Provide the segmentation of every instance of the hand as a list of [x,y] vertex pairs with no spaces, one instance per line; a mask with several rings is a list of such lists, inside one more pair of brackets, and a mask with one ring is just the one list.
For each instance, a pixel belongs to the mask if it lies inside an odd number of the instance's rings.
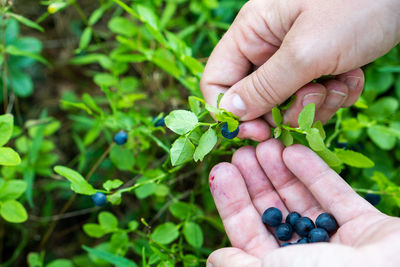
[[[352,105],[360,96],[364,82],[364,77],[360,67],[385,54],[400,41],[400,0],[359,0],[349,1],[345,0],[333,1],[309,0],[292,1],[288,0],[253,0],[246,3],[229,29],[212,52],[205,69],[201,83],[202,91],[207,102],[215,106],[219,93],[225,93],[219,106],[234,113],[243,121],[249,121],[241,125],[239,137],[261,141],[269,138],[270,132],[267,122],[274,125],[270,111],[274,106],[283,102],[293,94],[297,94],[297,101],[284,115],[284,119],[293,126],[297,126],[297,117],[304,105],[311,102],[316,104],[317,110],[316,120],[320,120],[325,124],[334,114],[338,108]],[[310,83],[323,75],[338,75],[322,83]]]
[[[250,266],[287,267],[316,267],[381,266],[390,267],[400,266],[399,246],[400,242],[400,219],[384,215],[356,193],[336,172],[331,169],[312,151],[301,145],[296,145],[286,148],[277,139],[272,139],[258,145],[256,149],[252,147],[243,147],[234,154],[232,164],[221,163],[214,167],[210,174],[210,188],[216,205],[233,248],[222,248],[212,253],[209,257],[207,266],[220,267]],[[262,223],[261,216],[264,210],[273,206],[279,208],[285,217],[289,211],[295,211],[314,220],[320,214],[326,211],[334,215],[340,227],[331,238],[330,243],[319,243],[287,246],[282,248],[270,230]]]

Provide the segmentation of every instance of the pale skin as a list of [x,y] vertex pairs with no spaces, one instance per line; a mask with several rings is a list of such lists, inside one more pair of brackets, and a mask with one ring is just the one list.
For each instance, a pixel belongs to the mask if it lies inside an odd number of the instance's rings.
[[[285,148],[279,140],[271,139],[258,145],[257,147],[241,147],[234,155],[231,163],[221,163],[214,167],[210,174],[210,188],[219,213],[223,221],[224,227],[233,247],[216,250],[208,257],[207,267],[243,266],[260,267],[291,267],[295,266],[308,267],[344,267],[353,266],[374,267],[378,266],[393,267],[400,266],[400,219],[383,214],[356,193],[336,172],[331,169],[312,151],[300,144]],[[262,223],[261,216],[264,210],[273,206],[282,210],[284,217],[291,211],[295,211],[314,220],[320,213],[327,212],[333,214],[339,225],[337,232],[331,236],[331,243],[321,243],[294,245],[282,248],[270,229]],[[291,241],[296,241],[298,237]]]
[[[314,102],[317,108],[316,119],[326,123],[339,108],[351,106],[360,96],[364,83],[364,76],[360,67],[385,54],[400,41],[400,0],[301,0],[297,1],[287,0],[251,0],[245,4],[229,29],[215,48],[208,61],[201,82],[201,87],[204,97],[209,104],[215,105],[219,94],[224,93],[220,106],[237,115],[242,122],[240,128],[239,137],[262,141],[267,140],[270,136],[270,125],[274,125],[270,111],[275,105],[280,104],[294,94],[298,95],[296,102],[284,115],[285,121],[296,127],[298,114],[306,103]],[[334,77],[319,83],[310,82],[324,75],[335,75]]]

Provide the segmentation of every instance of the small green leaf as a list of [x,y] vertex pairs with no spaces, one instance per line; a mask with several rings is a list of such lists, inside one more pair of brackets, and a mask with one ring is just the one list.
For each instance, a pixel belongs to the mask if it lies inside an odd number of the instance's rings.
[[48,61],[44,58],[38,54],[27,51],[22,50],[17,47],[13,45],[7,45],[6,50],[7,53],[11,55],[18,56],[22,56],[31,58],[40,62],[48,66],[50,65]]
[[194,97],[193,96],[189,96],[188,100],[190,108],[193,113],[198,116],[199,114],[200,116],[201,110],[201,105],[200,101],[199,101]]
[[0,147],[0,165],[9,166],[15,166],[20,164],[21,163],[21,159],[17,152],[15,152],[12,148],[6,147]]
[[185,238],[188,243],[192,246],[196,248],[198,248],[202,247],[203,243],[203,233],[201,227],[197,224],[193,222],[187,222],[184,224],[183,233]]
[[83,226],[83,229],[86,234],[91,237],[98,238],[99,238],[106,234],[107,232],[103,227],[98,224],[92,223],[88,223]]
[[122,17],[114,17],[109,21],[108,26],[111,32],[118,34],[124,35],[128,37],[134,36],[136,34],[137,30],[134,23],[126,18]]
[[5,114],[0,116],[0,147],[4,145],[8,142],[11,137],[13,130],[13,116],[9,114]]
[[154,242],[159,243],[164,245],[168,244],[172,242],[179,237],[179,233],[178,228],[174,223],[168,222],[167,222],[156,227],[156,228],[152,234],[151,233],[151,238]]
[[8,12],[7,13],[8,15],[14,18],[21,23],[24,24],[24,25],[42,32],[44,32],[44,29],[36,23],[20,15],[14,13]]
[[195,150],[194,146],[187,137],[183,137],[178,138],[173,144],[170,151],[171,161],[173,166],[176,166],[182,164],[191,159]]
[[118,82],[118,80],[112,74],[106,73],[99,73],[94,76],[94,81],[97,85],[102,86],[112,86],[117,84]]
[[103,229],[104,228],[107,232],[110,232],[118,229],[118,221],[116,217],[111,213],[110,212],[102,211],[98,216],[99,223]]
[[318,129],[321,136],[323,140],[326,138],[326,134],[321,121],[316,121],[313,125],[312,127]]
[[103,184],[103,188],[105,188],[105,190],[109,191],[113,189],[115,189],[121,186],[123,183],[122,181],[118,179],[113,179],[115,180],[108,180]]
[[274,131],[274,138],[279,138],[281,136],[282,132],[282,128],[279,126],[275,128]]
[[190,214],[192,209],[191,210],[191,205],[188,204],[184,202],[178,201],[179,202],[174,202],[174,203],[170,205],[169,210],[172,214],[174,216],[179,219],[185,220]]
[[345,150],[339,149],[335,152],[338,157],[343,163],[353,167],[360,168],[370,168],[375,166],[374,162],[363,154],[350,150]]
[[82,50],[83,50],[88,47],[92,38],[93,30],[91,27],[86,27],[81,36],[80,42],[79,45],[79,49]]
[[205,156],[212,150],[217,142],[218,138],[215,132],[212,128],[209,128],[201,137],[199,143],[199,144],[194,153],[193,158],[196,161],[202,161]]
[[113,205],[117,205],[121,204],[122,199],[121,194],[122,193],[118,191],[110,195],[107,195],[107,199],[109,203],[110,202]]
[[315,151],[323,151],[326,147],[322,137],[321,136],[319,130],[315,128],[312,128],[307,132],[306,137],[306,138],[311,148]]
[[175,110],[170,113],[165,119],[165,123],[167,127],[176,133],[182,135],[192,130],[197,126],[198,122],[197,116],[192,112],[184,110]]
[[15,200],[9,200],[2,203],[0,209],[0,213],[3,218],[7,221],[13,223],[21,223],[27,220],[28,216],[26,211],[23,205],[17,201]]
[[280,126],[282,122],[282,115],[278,107],[274,107],[272,110],[272,114],[273,118],[274,121],[277,126]]
[[395,146],[396,142],[396,136],[388,127],[381,125],[373,125],[370,127],[368,127],[367,132],[368,135],[375,144],[379,147],[384,150],[389,150],[393,148]]
[[124,147],[120,146],[115,146],[111,149],[110,154],[110,158],[113,163],[118,169],[123,170],[130,170],[133,168],[135,161],[135,157],[133,153],[128,149]]
[[47,264],[46,267],[74,267],[74,266],[71,260],[65,259],[59,259],[55,260]]
[[325,149],[321,151],[316,151],[317,154],[331,167],[337,167],[341,165],[342,164],[341,160],[337,157],[335,153],[331,151],[327,148],[325,146]]
[[17,199],[25,192],[27,188],[27,184],[25,181],[17,180],[12,180],[8,181],[5,181],[3,185],[1,186],[0,187],[0,200],[3,201],[8,200]]
[[90,254],[91,254],[107,262],[116,266],[117,267],[137,267],[137,264],[134,262],[125,258],[111,253],[103,250],[90,248],[84,245],[81,247]]
[[89,115],[93,114],[93,113],[89,107],[88,107],[83,103],[77,102],[73,102],[62,100],[60,100],[62,108],[77,108],[86,111]]
[[284,130],[283,129],[282,135],[281,133],[280,139],[282,142],[286,147],[292,145],[294,140],[292,135],[291,135],[290,131]]
[[309,104],[304,107],[304,108],[300,113],[298,119],[299,128],[302,130],[307,131],[310,129],[313,123],[315,114],[315,104],[313,103],[309,103]]
[[58,174],[64,177],[71,182],[71,189],[75,192],[81,194],[88,195],[92,195],[96,193],[96,190],[85,180],[81,174],[69,168],[62,166],[54,166],[54,171]]

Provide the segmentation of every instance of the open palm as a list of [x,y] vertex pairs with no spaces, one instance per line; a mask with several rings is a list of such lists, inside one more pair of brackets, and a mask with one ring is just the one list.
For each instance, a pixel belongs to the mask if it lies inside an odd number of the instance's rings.
[[[232,164],[222,163],[214,167],[210,174],[210,188],[220,215],[233,248],[223,248],[211,254],[208,261],[208,266],[304,266],[383,266],[400,266],[400,219],[387,216],[381,213],[356,193],[337,173],[332,170],[314,153],[304,146],[296,145],[286,148],[276,139],[259,144],[257,148],[243,147],[234,154]],[[278,207],[285,217],[290,211],[295,211],[314,220],[321,213],[328,212],[334,215],[340,227],[331,238],[331,242],[289,246],[281,249],[280,244],[275,238],[272,231],[262,223],[261,214],[269,207]]]

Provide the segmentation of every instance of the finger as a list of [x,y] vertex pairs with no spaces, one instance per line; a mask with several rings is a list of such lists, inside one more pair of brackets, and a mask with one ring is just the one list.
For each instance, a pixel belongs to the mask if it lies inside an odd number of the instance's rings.
[[256,148],[248,146],[250,147],[243,147],[236,151],[232,159],[232,163],[238,168],[242,175],[246,184],[250,197],[255,207],[258,211],[260,215],[269,207],[275,207],[281,210],[284,216],[288,213],[288,211],[284,203],[280,197],[276,192],[274,187],[268,179],[260,165],[256,157]]
[[210,173],[210,188],[217,208],[232,246],[239,248],[252,255],[257,256],[263,255],[270,250],[278,247],[276,240],[268,231],[262,222],[261,217],[253,205],[250,198],[243,178],[239,171],[234,165],[227,163],[222,163],[215,166]]
[[322,266],[326,267],[349,266],[363,266],[359,252],[355,249],[350,247],[337,244],[327,243],[312,243],[314,244],[289,246],[275,250],[268,254],[263,258],[263,262],[269,263],[265,266],[282,267],[298,266],[305,267],[313,267]]
[[320,204],[324,210],[334,215],[340,226],[356,217],[369,212],[377,212],[365,199],[360,196],[334,171],[317,155],[309,149],[301,145],[293,145],[283,150],[283,159],[285,164],[292,173],[300,179]]
[[337,111],[344,103],[347,99],[349,91],[347,85],[344,83],[334,79],[333,79],[324,83],[327,90],[327,96],[323,104],[319,108],[316,112],[316,116],[315,120],[320,121],[324,124],[330,120],[334,116]]
[[310,83],[301,88],[296,94],[296,99],[293,104],[288,110],[284,111],[284,122],[289,124],[293,127],[298,127],[298,116],[305,106],[310,103],[314,103],[317,111],[324,102],[326,97],[326,89],[323,85],[315,83]]
[[354,104],[359,98],[362,92],[362,90],[364,86],[365,79],[363,71],[359,68],[354,70],[353,70],[343,74],[337,76],[336,79],[346,84],[349,91],[348,96],[346,100],[342,105],[342,107],[348,107]]
[[209,257],[207,261],[207,267],[228,267],[226,266],[233,267],[261,267],[261,261],[260,259],[250,255],[242,250],[237,248],[223,248],[213,252]]
[[271,139],[262,143],[257,146],[256,153],[258,161],[282,200],[283,200],[287,208],[291,211],[296,211],[305,216],[315,219],[319,214],[323,212],[322,208],[314,197],[301,181],[294,176],[288,169],[283,161],[282,155],[284,148],[283,144],[278,139]]
[[250,139],[255,141],[260,142],[267,140],[270,136],[270,128],[266,121],[262,119],[255,119],[255,120],[244,122],[241,123],[239,127],[240,127],[238,137],[242,139]]
[[[208,60],[200,83],[203,94],[207,103],[212,105],[216,105],[218,94],[229,88],[247,75],[251,70],[253,65],[260,66],[275,52],[280,44],[280,40],[278,39],[269,31],[256,28],[252,25],[265,25],[264,18],[258,13],[253,10],[257,10],[254,6],[260,4],[252,1],[245,4],[227,32],[222,38],[214,49]],[[249,21],[248,17],[253,17]]]

